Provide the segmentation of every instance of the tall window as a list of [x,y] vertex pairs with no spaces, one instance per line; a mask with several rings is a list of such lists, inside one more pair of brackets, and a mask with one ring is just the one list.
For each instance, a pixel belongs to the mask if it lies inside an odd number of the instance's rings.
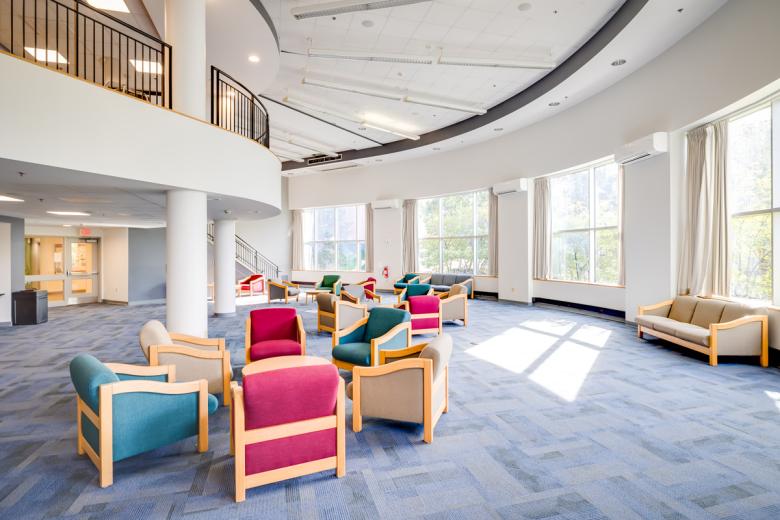
[[308,270],[331,271],[365,271],[365,241],[366,225],[365,221],[366,209],[365,205],[308,209],[303,211],[304,267]]
[[423,272],[478,274],[488,274],[488,254],[489,200],[487,191],[475,192],[428,199],[422,199],[417,201],[418,237],[418,268]]
[[622,194],[620,174],[616,164],[604,163],[585,169],[556,176],[550,179],[550,193],[552,233],[551,256],[552,279],[614,285],[619,284],[620,256],[620,210]]
[[[727,194],[727,204],[729,215],[730,296],[770,302],[780,291],[773,281],[773,246],[779,238],[774,236],[780,226],[774,225],[780,217],[780,194],[776,191],[780,184],[780,168],[773,168],[772,160],[773,106],[765,105],[753,111],[730,120],[728,125]],[[780,139],[775,135],[775,160],[780,157]],[[780,100],[774,103],[775,118],[780,117]]]

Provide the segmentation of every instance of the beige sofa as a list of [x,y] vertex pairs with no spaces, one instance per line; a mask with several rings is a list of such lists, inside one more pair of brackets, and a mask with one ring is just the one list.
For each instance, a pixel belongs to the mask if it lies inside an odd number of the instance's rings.
[[719,355],[734,356],[759,356],[762,368],[768,366],[768,320],[766,312],[723,299],[688,296],[678,296],[673,299],[647,306],[640,306],[636,317],[638,338],[642,338],[646,334],[686,347],[709,356],[709,365],[717,366]]

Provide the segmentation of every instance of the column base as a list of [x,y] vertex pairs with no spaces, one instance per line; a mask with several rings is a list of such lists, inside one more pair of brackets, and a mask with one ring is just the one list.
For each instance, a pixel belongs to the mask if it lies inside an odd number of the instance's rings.
[[214,312],[212,315],[212,316],[217,317],[228,317],[235,316],[236,314],[235,310],[234,312],[219,312],[221,313]]

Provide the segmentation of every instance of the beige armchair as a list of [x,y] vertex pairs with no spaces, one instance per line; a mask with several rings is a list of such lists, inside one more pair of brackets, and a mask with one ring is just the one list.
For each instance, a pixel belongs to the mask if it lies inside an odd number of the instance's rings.
[[273,279],[268,281],[268,303],[276,299],[283,299],[285,304],[289,303],[289,298],[293,297],[297,302],[301,293],[299,285],[285,280]]
[[318,307],[317,316],[317,331],[333,332],[347,328],[351,326],[355,323],[367,317],[368,311],[366,305],[349,302],[331,293],[322,293],[317,295],[317,303]]
[[230,382],[232,378],[232,369],[230,361],[230,352],[225,349],[225,338],[202,338],[169,332],[161,322],[153,320],[146,323],[142,328],[139,335],[139,343],[144,354],[151,366],[172,365],[176,366],[176,377],[179,382],[206,380],[208,384],[208,392],[212,394],[222,394],[224,405],[230,405]]
[[448,412],[448,366],[452,351],[452,338],[448,335],[440,335],[427,344],[412,346],[403,353],[409,357],[383,365],[372,367],[354,366],[353,371],[353,379],[347,388],[347,395],[353,402],[353,431],[358,432],[362,431],[362,416],[368,416],[406,422],[420,423],[424,425],[424,441],[430,443],[433,439],[433,431],[442,414]]
[[449,292],[442,293],[438,295],[441,299],[441,305],[442,321],[450,321],[461,320],[464,326],[468,326],[468,304],[469,290],[467,286],[459,284],[455,284],[451,288]]
[[643,338],[647,334],[679,345],[707,355],[711,366],[718,366],[718,355],[735,356],[759,356],[761,367],[768,367],[768,318],[764,310],[756,310],[739,303],[719,298],[707,298],[691,296],[678,296],[673,299],[651,305],[639,307],[636,319],[638,337]]

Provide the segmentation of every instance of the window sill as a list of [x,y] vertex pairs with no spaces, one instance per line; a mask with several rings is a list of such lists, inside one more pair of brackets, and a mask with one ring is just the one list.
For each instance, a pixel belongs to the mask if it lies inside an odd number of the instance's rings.
[[533,281],[546,282],[559,283],[592,286],[619,289],[625,289],[625,285],[609,284],[594,283],[590,282],[574,281],[567,280],[549,279],[533,278]]

